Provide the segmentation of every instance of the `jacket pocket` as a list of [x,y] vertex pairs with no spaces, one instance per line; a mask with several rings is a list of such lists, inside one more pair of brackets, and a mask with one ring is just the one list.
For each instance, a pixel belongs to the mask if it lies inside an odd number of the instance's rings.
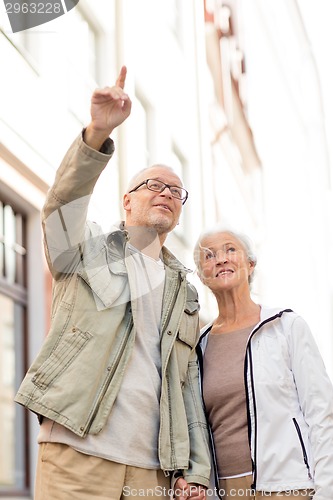
[[187,296],[184,308],[184,311],[179,329],[177,336],[177,340],[178,340],[185,344],[192,349],[195,347],[198,340],[198,317],[199,309],[198,296],[195,288],[189,283],[187,283]]
[[78,275],[85,281],[97,298],[96,302],[97,310],[102,310],[114,306],[127,303],[130,299],[126,267],[123,258],[120,256],[109,252],[105,245],[104,245],[99,253],[90,258],[78,271]]
[[[179,331],[178,332],[176,339],[179,342],[183,345],[192,350],[195,347],[197,339],[197,336],[195,328],[187,328],[187,329],[181,326]],[[186,323],[186,320],[183,322]]]
[[199,311],[198,293],[197,292],[194,286],[188,282],[187,281],[186,288],[186,294],[185,312],[190,315],[194,314]]
[[177,354],[178,364],[179,371],[181,380],[185,379],[188,364],[191,354],[195,348],[198,338],[198,320],[197,316],[189,315],[184,311],[180,327],[177,333],[175,344],[175,349]]
[[66,369],[74,360],[90,340],[93,336],[88,332],[84,332],[74,326],[71,332],[64,333],[60,341],[57,346],[52,352],[46,361],[44,361],[32,379],[32,381],[40,390],[45,391]]
[[301,432],[300,427],[296,419],[297,418],[294,418],[292,419],[296,430],[300,443],[302,452],[304,462],[307,469],[309,479],[312,479],[312,475],[311,475],[309,463],[305,445],[303,439]]

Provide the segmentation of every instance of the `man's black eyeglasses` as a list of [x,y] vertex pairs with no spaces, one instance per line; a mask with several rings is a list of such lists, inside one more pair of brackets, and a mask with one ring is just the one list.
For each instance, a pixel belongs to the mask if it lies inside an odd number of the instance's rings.
[[167,188],[169,189],[172,196],[173,197],[182,201],[182,204],[184,204],[188,197],[188,191],[182,187],[170,185],[163,182],[159,180],[153,179],[146,179],[128,192],[130,193],[135,191],[143,185],[146,185],[147,188],[152,191],[161,193]]

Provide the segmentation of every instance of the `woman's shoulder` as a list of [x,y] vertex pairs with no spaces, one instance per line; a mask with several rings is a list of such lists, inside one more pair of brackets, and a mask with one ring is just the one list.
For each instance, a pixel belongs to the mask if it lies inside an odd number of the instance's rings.
[[294,317],[294,318],[299,315],[294,311],[294,310],[287,306],[269,306],[261,304],[260,305],[261,310],[260,315],[260,322],[267,321],[277,318],[288,317]]
[[261,319],[260,317],[261,324],[265,324],[265,323],[269,325],[271,321],[277,321],[282,326],[281,331],[285,333],[285,334],[290,333],[295,330],[309,331],[309,327],[306,321],[300,314],[296,312],[292,309],[288,307],[273,307],[261,306]]
[[208,335],[213,325],[213,321],[211,321],[203,327],[202,327],[200,331],[200,335],[199,339],[198,344],[204,349],[207,343],[208,337]]
[[208,323],[200,329],[200,337],[207,335],[211,329],[213,325],[213,321],[212,321]]

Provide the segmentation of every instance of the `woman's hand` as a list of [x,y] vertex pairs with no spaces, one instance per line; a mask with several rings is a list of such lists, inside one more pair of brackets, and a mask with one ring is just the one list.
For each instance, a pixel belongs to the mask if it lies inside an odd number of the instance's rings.
[[174,498],[177,500],[205,500],[206,496],[206,488],[202,486],[192,483],[188,483],[183,477],[177,478],[174,488]]

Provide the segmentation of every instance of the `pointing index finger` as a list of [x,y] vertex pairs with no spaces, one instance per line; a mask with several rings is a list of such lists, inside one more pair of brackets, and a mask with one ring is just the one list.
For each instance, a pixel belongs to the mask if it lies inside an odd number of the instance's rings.
[[127,70],[126,66],[122,66],[118,77],[116,81],[116,86],[118,86],[123,89],[124,89],[125,83],[126,78]]

